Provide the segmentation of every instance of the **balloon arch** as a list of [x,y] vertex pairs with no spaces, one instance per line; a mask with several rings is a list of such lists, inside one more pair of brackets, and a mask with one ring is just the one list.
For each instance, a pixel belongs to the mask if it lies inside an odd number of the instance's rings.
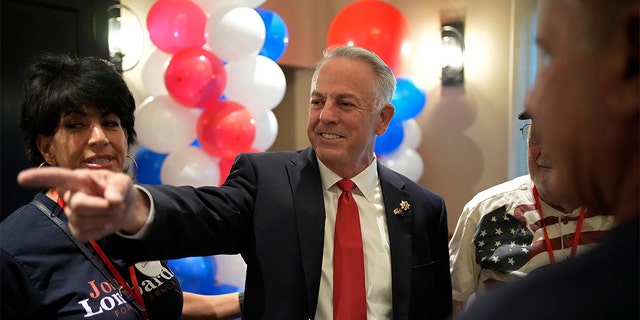
[[143,101],[136,112],[136,127],[141,145],[135,157],[141,167],[136,180],[141,183],[202,186],[207,185],[220,185],[228,174],[230,164],[238,153],[268,150],[274,142],[278,132],[278,122],[272,110],[283,100],[286,88],[286,80],[283,72],[276,62],[286,50],[288,39],[288,27],[279,15],[267,9],[257,8],[265,0],[157,0],[147,14],[147,27],[151,40],[156,47],[142,67],[142,81],[150,96]]
[[[136,129],[141,146],[135,156],[140,168],[136,178],[139,183],[201,186],[222,184],[229,172],[232,162],[238,153],[268,150],[274,142],[278,132],[278,122],[272,110],[283,100],[286,88],[286,80],[283,72],[276,62],[286,50],[288,39],[288,29],[282,18],[270,10],[258,8],[265,0],[157,0],[147,14],[147,28],[151,41],[156,47],[141,68],[143,84],[149,94],[136,111]],[[168,261],[185,291],[204,294],[216,294],[240,291],[244,284],[244,263],[219,257],[191,257]],[[221,278],[219,274],[226,264],[235,270]]]

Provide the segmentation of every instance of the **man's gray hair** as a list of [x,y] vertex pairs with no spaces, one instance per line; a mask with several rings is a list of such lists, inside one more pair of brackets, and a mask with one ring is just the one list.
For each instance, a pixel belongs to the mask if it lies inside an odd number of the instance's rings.
[[391,103],[392,98],[396,88],[396,80],[395,76],[391,70],[381,58],[373,52],[364,48],[353,46],[341,46],[326,48],[323,53],[323,57],[317,62],[311,82],[311,90],[315,89],[319,70],[329,59],[341,57],[363,62],[370,65],[376,76],[376,81],[377,85],[375,89],[375,105],[372,111],[376,113],[380,111],[384,105]]

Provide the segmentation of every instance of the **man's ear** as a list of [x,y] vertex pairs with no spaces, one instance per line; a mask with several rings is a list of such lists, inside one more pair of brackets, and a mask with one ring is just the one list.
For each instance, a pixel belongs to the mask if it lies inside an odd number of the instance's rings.
[[51,149],[52,143],[52,137],[45,137],[45,136],[41,134],[36,138],[36,142],[38,149],[45,160],[51,165],[55,165],[56,160],[54,155]]
[[376,128],[375,133],[379,136],[383,134],[386,130],[395,112],[395,107],[391,104],[386,104],[382,109],[380,112],[379,117],[380,115],[381,120],[377,127]]

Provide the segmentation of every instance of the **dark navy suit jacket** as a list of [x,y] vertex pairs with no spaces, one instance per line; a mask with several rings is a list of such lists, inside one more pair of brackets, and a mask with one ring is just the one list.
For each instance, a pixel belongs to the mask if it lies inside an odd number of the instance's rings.
[[[156,213],[155,218],[143,242],[118,239],[119,247],[117,251],[128,259],[175,258],[187,256],[240,253],[247,264],[244,319],[313,319],[317,305],[323,250],[325,214],[321,181],[317,160],[312,148],[294,152],[275,152],[242,154],[237,157],[226,182],[222,186],[197,188],[187,187],[147,186],[153,196]],[[451,309],[451,289],[449,267],[447,215],[443,198],[378,163],[378,172],[385,205],[390,245],[392,283],[393,319],[441,319],[449,316]],[[411,206],[404,216],[392,213],[402,201],[407,201]]]

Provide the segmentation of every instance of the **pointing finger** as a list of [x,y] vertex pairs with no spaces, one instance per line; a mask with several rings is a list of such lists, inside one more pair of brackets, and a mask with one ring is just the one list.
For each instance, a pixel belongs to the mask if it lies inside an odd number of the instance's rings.
[[31,187],[47,187],[56,186],[76,191],[79,186],[80,179],[72,170],[58,167],[45,167],[41,168],[33,168],[22,171],[17,175],[17,180],[20,185]]
[[[112,183],[117,182],[112,188],[127,188],[126,182],[131,180],[124,174],[118,174],[108,170],[77,169],[75,170],[57,167],[46,167],[48,168],[30,169],[20,172],[17,179],[20,184],[25,186],[46,187],[54,186],[60,189],[69,190],[76,192],[83,192],[89,195],[95,196],[104,197],[105,187]],[[110,191],[108,200],[113,201],[121,201],[121,197],[119,197]]]

